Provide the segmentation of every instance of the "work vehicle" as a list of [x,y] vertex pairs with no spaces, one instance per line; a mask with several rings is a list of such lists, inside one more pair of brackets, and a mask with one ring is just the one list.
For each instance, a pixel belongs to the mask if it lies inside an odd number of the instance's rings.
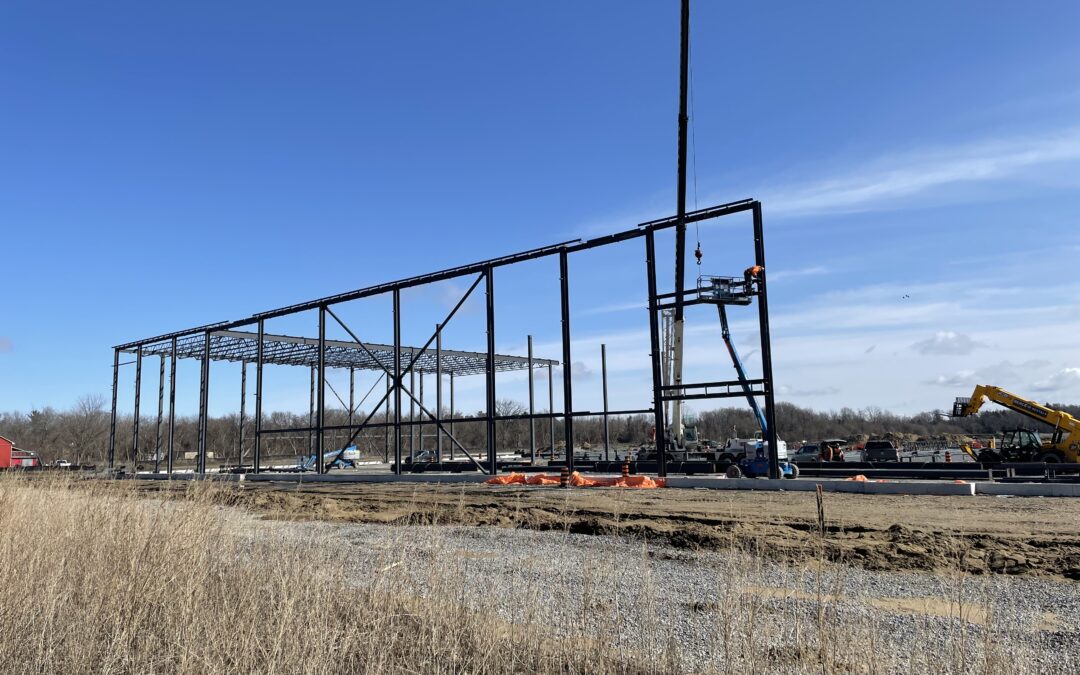
[[[758,446],[754,457],[745,456],[737,462],[729,465],[724,474],[729,478],[736,478],[747,477],[751,478],[768,477],[769,473],[769,458],[764,442]],[[781,478],[795,479],[799,477],[799,466],[787,460],[785,450],[785,457],[779,464]]]
[[796,463],[803,462],[816,462],[820,461],[820,452],[818,444],[803,444],[788,460]]
[[1016,429],[1005,432],[1002,442],[998,448],[987,448],[974,455],[979,463],[990,464],[1005,461],[1013,462],[1074,463],[1080,462],[1080,420],[1067,413],[1022,397],[995,386],[977,384],[970,398],[958,398],[954,401],[952,417],[964,417],[976,414],[984,404],[988,400],[1049,426],[1053,429],[1049,439],[1043,440],[1039,434],[1027,429]]
[[897,450],[893,443],[887,440],[871,440],[866,442],[863,452],[863,461],[870,462],[898,462],[899,458]]
[[[328,452],[323,454],[324,466],[325,470],[340,468],[356,468],[356,461],[359,457],[359,451],[355,444]],[[316,454],[303,456],[298,459],[297,468],[301,471],[308,471],[316,469]]]

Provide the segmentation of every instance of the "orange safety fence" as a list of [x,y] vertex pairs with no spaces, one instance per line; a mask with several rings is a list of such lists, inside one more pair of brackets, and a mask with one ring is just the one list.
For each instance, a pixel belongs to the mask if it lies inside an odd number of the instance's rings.
[[[658,488],[665,487],[665,479],[655,479],[645,476],[637,475],[625,477],[586,477],[577,472],[573,472],[569,477],[569,485],[577,487],[615,487],[638,488]],[[485,481],[485,484],[498,485],[524,484],[531,485],[560,485],[560,475],[553,475],[537,474],[527,478],[525,474],[515,472],[493,477]]]

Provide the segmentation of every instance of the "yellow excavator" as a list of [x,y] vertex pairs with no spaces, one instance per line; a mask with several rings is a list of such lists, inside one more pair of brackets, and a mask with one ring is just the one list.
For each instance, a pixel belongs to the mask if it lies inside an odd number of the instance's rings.
[[1003,461],[1019,462],[1072,463],[1080,462],[1080,420],[1067,413],[1022,397],[995,386],[977,384],[970,398],[956,398],[952,413],[952,417],[965,417],[977,413],[984,403],[988,400],[1054,428],[1049,440],[1043,441],[1037,432],[1026,429],[1016,429],[1005,432],[1001,445],[996,448],[984,449],[976,456],[965,447],[966,452],[982,463],[991,464]]

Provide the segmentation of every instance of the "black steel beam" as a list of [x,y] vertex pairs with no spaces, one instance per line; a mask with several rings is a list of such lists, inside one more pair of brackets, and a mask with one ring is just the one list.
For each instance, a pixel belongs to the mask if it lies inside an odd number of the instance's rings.
[[753,223],[756,264],[759,268],[758,290],[759,329],[762,371],[765,393],[765,415],[768,428],[766,434],[769,444],[770,478],[780,478],[778,448],[778,430],[776,426],[773,375],[771,351],[771,336],[769,323],[767,294],[762,210],[760,203],[755,203],[753,209]]
[[158,406],[156,424],[154,471],[155,474],[160,471],[160,458],[162,447],[162,430],[164,419],[164,393],[165,371],[165,359],[162,354],[159,358],[159,376],[158,399]]
[[265,326],[264,321],[259,320],[257,326],[257,338],[258,342],[256,358],[256,382],[255,405],[255,437],[253,457],[253,470],[257,475],[260,471],[261,454],[262,416],[263,372],[264,360],[264,344]]
[[606,344],[601,343],[601,371],[603,411],[602,425],[603,429],[604,457],[604,461],[610,461],[610,445],[609,422],[608,388],[607,373]]
[[393,289],[394,353],[394,375],[393,379],[394,403],[395,469],[395,474],[401,475],[402,444],[401,413],[401,380],[402,376],[401,363],[401,322],[400,289]]
[[534,385],[533,356],[533,335],[527,336],[527,353],[529,362],[528,373],[528,381],[529,429],[529,445],[530,461],[535,462],[536,456],[535,404]]
[[326,317],[327,309],[322,305],[319,309],[319,324],[318,328],[319,334],[318,380],[317,399],[317,422],[316,459],[315,466],[317,475],[327,472],[324,464],[325,442],[325,400],[326,378]]
[[494,476],[497,472],[496,423],[494,418],[496,413],[495,340],[495,314],[493,268],[489,266],[485,270],[484,274],[486,281],[486,328],[488,363],[487,368],[486,406],[487,424],[487,445],[489,468],[489,473]]
[[574,468],[574,459],[573,446],[574,440],[573,423],[571,345],[569,289],[568,255],[565,250],[560,253],[560,293],[562,346],[563,388],[564,435],[567,468],[572,472]]
[[[168,443],[167,472],[170,476],[173,472],[174,464],[175,424],[176,414],[176,377],[177,359],[174,348],[173,353],[170,357],[170,375],[169,379],[170,383],[169,396],[169,418],[168,423],[169,427],[167,445]],[[173,337],[171,340],[174,346],[177,338]]]
[[107,465],[110,470],[114,469],[115,459],[116,427],[117,417],[118,384],[119,362],[120,348],[115,348],[114,353],[113,374],[111,404],[110,427],[109,443],[107,453]]
[[646,260],[649,304],[651,361],[653,388],[653,404],[655,447],[656,455],[659,459],[659,476],[666,477],[666,448],[663,400],[662,390],[663,386],[661,370],[661,352],[659,328],[659,311],[657,307],[657,280],[655,254],[655,238],[653,230],[649,230],[646,235]]

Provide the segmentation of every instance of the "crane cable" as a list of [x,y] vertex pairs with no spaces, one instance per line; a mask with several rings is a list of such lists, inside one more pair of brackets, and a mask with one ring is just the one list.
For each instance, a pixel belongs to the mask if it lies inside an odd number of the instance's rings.
[[[694,209],[699,210],[696,159],[696,141],[694,103],[692,43],[688,36],[689,96],[690,113],[689,118],[691,153],[691,169],[693,180],[693,191]],[[701,247],[700,232],[700,224],[695,221],[695,234],[697,242],[695,253],[696,263],[699,268],[699,277],[703,254]]]

